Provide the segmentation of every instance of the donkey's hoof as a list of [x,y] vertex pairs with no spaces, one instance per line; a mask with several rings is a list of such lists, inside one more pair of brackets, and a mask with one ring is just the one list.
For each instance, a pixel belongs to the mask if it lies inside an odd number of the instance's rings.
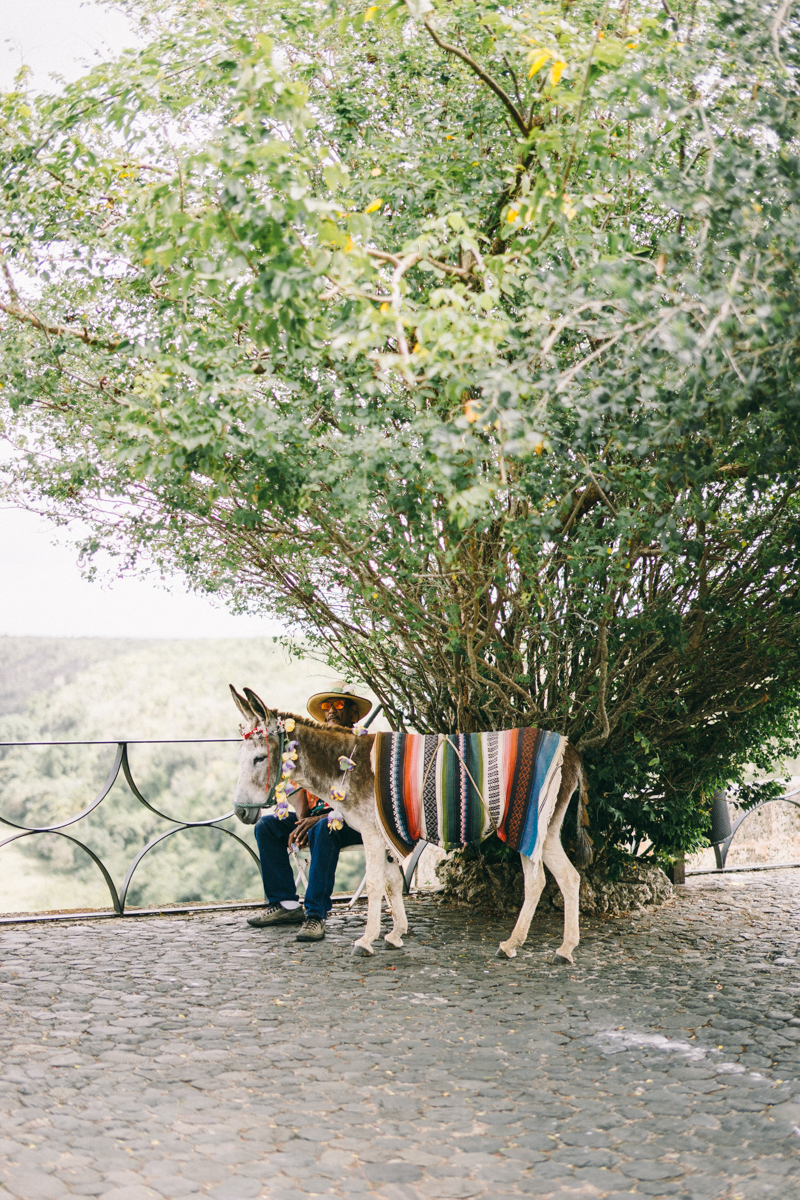
[[384,939],[385,942],[388,948],[393,949],[399,949],[403,947],[403,941],[401,936],[396,936],[394,939],[391,934],[387,934]]
[[356,956],[373,956],[373,950],[365,945],[355,942],[352,948],[352,954]]
[[505,946],[501,944],[496,953],[496,957],[502,959],[509,960],[516,957],[516,950],[510,947]]
[[574,965],[574,960],[571,956],[558,952],[556,952],[552,961],[557,964],[561,964]]

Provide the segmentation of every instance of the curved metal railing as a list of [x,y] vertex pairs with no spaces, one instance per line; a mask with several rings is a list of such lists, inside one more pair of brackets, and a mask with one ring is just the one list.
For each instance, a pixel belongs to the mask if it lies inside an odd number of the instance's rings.
[[[762,801],[738,815],[731,826],[727,794],[719,791],[713,798],[712,819],[712,843],[718,870],[732,869],[726,867],[727,856],[732,842],[743,823],[752,815],[771,803],[788,803],[800,809],[800,788],[796,788],[779,797],[773,797]],[[790,864],[774,864],[777,866]]]
[[[202,828],[214,829],[234,839],[251,857],[260,873],[259,857],[239,835],[220,824],[234,816],[233,810],[203,821],[184,820],[161,811],[149,802],[136,784],[131,768],[128,751],[129,745],[176,745],[219,744],[238,743],[238,738],[218,739],[150,739],[113,741],[0,742],[0,748],[116,745],[114,760],[106,778],[93,800],[85,807],[70,817],[48,825],[26,825],[0,814],[0,823],[20,831],[0,842],[0,849],[21,839],[43,834],[48,834],[64,838],[83,851],[99,870],[108,889],[115,916],[125,915],[127,897],[134,874],[147,854],[166,839],[187,829]],[[154,837],[135,855],[128,868],[119,890],[111,873],[97,854],[86,843],[63,831],[91,815],[106,798],[120,775],[120,770],[134,798],[152,813],[173,826]]]
[[[788,803],[800,809],[800,787],[777,797],[771,797],[756,804],[738,815],[731,825],[728,797],[726,791],[719,791],[712,797],[712,824],[711,845],[714,851],[716,867],[701,867],[685,868],[685,875],[701,875],[742,871],[752,871],[800,867],[800,862],[754,863],[748,863],[736,866],[727,866],[727,857],[732,843],[742,825],[748,818],[768,805],[775,803]],[[677,878],[674,882],[683,882],[683,878]]]

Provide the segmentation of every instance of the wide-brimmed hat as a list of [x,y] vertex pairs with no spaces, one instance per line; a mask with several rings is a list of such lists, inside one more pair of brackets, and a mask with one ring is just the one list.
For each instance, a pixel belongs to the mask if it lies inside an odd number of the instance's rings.
[[358,720],[363,719],[373,706],[371,701],[356,694],[352,686],[342,681],[334,681],[328,690],[315,694],[307,701],[307,710],[313,718],[321,723],[325,723],[325,714],[321,707],[322,701],[346,698],[354,702],[358,708]]

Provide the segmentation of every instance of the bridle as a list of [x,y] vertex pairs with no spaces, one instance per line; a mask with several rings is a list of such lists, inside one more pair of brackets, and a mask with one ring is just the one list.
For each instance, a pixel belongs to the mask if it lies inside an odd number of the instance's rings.
[[[281,818],[288,815],[289,809],[284,790],[294,768],[292,759],[296,760],[297,741],[286,743],[286,732],[292,732],[295,727],[294,718],[284,718],[277,716],[275,734],[270,733],[265,724],[264,728],[257,727],[243,735],[243,741],[263,735],[269,751],[269,736],[278,736],[278,760],[282,766],[273,783],[271,769],[271,753],[267,755],[267,781],[265,785],[266,799],[261,805],[241,805],[246,808],[276,806],[276,815]],[[353,756],[359,738],[367,733],[367,725],[357,721],[351,730],[356,738],[349,755],[340,755],[338,761],[342,776],[341,781],[330,788],[330,803],[332,807],[328,815],[328,824],[334,830],[342,829],[344,818],[337,805],[346,800],[349,789],[349,775],[356,765]],[[372,714],[373,718],[380,711],[380,707]],[[276,793],[281,788],[280,801]]]
[[[260,807],[270,807],[277,804],[276,791],[280,775],[280,770],[276,770],[276,775],[273,782],[271,768],[271,755],[268,751],[267,758],[267,780],[265,785],[266,799]],[[278,737],[278,761],[280,764],[283,760],[285,745],[285,730],[283,726],[283,722],[279,720],[276,736]],[[267,730],[257,727],[243,735],[243,740],[249,740],[254,737],[264,736],[269,752],[269,737],[271,736]]]

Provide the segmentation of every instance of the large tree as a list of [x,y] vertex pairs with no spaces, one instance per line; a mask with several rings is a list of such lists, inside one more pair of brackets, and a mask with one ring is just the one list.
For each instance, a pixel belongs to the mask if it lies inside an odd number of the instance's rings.
[[242,608],[279,614],[340,667],[370,683],[397,726],[446,729],[536,724],[566,732],[586,751],[592,769],[594,828],[612,845],[649,838],[664,853],[694,846],[705,830],[710,791],[795,746],[798,705],[800,480],[797,269],[800,242],[797,29],[790,6],[714,0],[526,5],[463,0],[337,6],[318,0],[129,0],[144,45],[48,98],[19,89],[3,97],[0,324],[8,490],[60,518],[81,515],[124,565],[155,564]]

